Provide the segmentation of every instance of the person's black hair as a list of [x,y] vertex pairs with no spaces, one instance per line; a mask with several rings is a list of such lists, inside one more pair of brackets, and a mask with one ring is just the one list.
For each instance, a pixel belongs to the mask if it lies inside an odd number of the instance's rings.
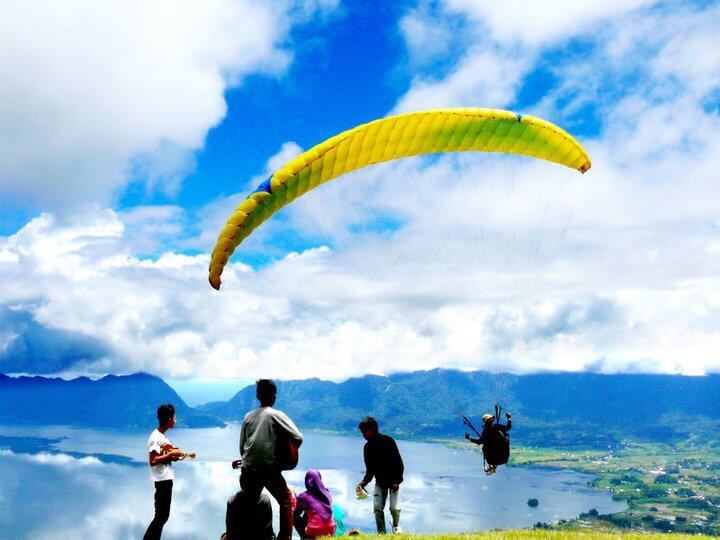
[[158,406],[157,415],[158,421],[161,426],[165,424],[175,416],[175,409],[173,405],[169,403]]
[[267,379],[261,379],[256,382],[256,395],[257,399],[261,402],[266,402],[271,400],[276,397],[277,393],[277,389],[276,385],[273,380]]
[[359,424],[359,429],[363,432],[370,430],[378,431],[378,424],[376,419],[367,415]]

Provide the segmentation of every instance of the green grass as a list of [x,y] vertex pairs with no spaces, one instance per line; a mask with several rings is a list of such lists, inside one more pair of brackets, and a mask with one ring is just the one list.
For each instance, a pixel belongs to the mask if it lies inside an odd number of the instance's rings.
[[[504,530],[502,531],[492,531],[480,533],[426,535],[428,534],[404,534],[398,537],[410,540],[499,540],[503,539],[556,540],[612,540],[616,539],[625,540],[641,540],[656,539],[661,540],[710,539],[710,536],[666,533],[618,532],[586,531],[529,530]],[[362,535],[363,539],[387,540],[390,536],[384,535]]]

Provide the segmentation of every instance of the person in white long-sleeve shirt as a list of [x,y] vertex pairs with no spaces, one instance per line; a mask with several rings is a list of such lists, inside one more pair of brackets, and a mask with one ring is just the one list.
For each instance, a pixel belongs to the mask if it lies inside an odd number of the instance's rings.
[[297,449],[302,443],[303,439],[302,435],[291,419],[283,412],[272,407],[276,400],[277,388],[274,382],[268,379],[262,379],[256,382],[256,396],[260,403],[260,407],[246,414],[242,425],[239,444],[240,459],[233,462],[233,468],[241,467],[240,483],[242,491],[252,501],[259,499],[262,489],[266,488],[277,501],[280,506],[280,526],[277,540],[289,540],[292,534],[293,522],[293,495],[282,475],[283,463],[283,454],[286,449],[283,444],[291,442]]

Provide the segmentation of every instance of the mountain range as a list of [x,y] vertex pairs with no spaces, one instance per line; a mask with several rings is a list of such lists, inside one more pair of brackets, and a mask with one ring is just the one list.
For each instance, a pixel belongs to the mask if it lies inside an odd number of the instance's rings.
[[209,427],[223,425],[217,418],[190,408],[171,387],[158,377],[142,373],[125,376],[108,375],[96,381],[83,376],[72,380],[36,376],[30,377],[10,377],[0,373],[0,424],[70,425],[87,427],[128,428],[147,428],[157,423],[156,412],[158,405],[165,403],[174,403],[181,427]]
[[[603,446],[616,444],[620,438],[630,436],[642,439],[668,441],[701,431],[706,437],[709,425],[720,427],[720,375],[693,377],[670,375],[563,373],[518,375],[436,369],[386,376],[365,376],[336,383],[315,379],[295,381],[278,381],[278,407],[285,411],[302,427],[343,431],[355,430],[361,418],[370,414],[378,419],[383,430],[411,437],[458,437],[465,431],[459,415],[469,416],[478,427],[480,415],[491,411],[496,401],[513,414],[515,440],[542,446],[590,445]],[[204,404],[196,409],[228,421],[240,421],[246,411],[254,407],[254,387],[246,387],[228,401]]]
[[[385,376],[367,375],[337,383],[317,379],[278,381],[278,400],[276,406],[289,414],[301,428],[348,432],[356,430],[359,420],[368,415],[377,417],[382,430],[406,437],[427,438],[461,437],[465,429],[459,415],[468,415],[478,426],[480,415],[491,411],[496,401],[513,414],[513,439],[521,444],[543,446],[613,446],[626,437],[665,442],[689,437],[713,439],[720,430],[720,374],[697,377],[670,375],[559,373],[516,375],[436,369]],[[66,424],[97,427],[147,428],[155,423],[155,411],[158,404],[168,402],[175,403],[181,425],[188,427],[208,427],[241,420],[246,412],[257,406],[253,386],[242,388],[228,401],[208,403],[194,408],[187,406],[176,392],[160,378],[145,373],[126,376],[107,376],[95,381],[83,377],[68,381],[56,378],[0,376],[0,424]]]

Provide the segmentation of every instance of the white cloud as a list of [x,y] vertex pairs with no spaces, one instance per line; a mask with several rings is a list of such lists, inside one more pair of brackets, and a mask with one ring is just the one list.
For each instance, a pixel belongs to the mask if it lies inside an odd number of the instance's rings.
[[464,31],[463,21],[461,17],[454,18],[442,4],[426,1],[421,1],[413,8],[408,10],[401,18],[399,22],[399,29],[408,50],[408,58],[413,68],[417,68],[427,64],[435,62],[440,66],[449,61],[453,55],[457,54],[460,44],[467,35]]
[[[3,491],[4,502],[16,511],[4,524],[12,535],[28,534],[32,537],[47,537],[63,539],[86,538],[136,538],[141,537],[152,517],[152,485],[146,467],[130,467],[112,463],[105,463],[94,457],[75,458],[67,454],[15,454],[11,452],[0,453],[7,464],[3,471],[10,477],[4,478]],[[225,462],[185,463],[173,486],[173,519],[165,526],[164,533],[171,537],[194,538],[207,536],[207,531],[217,528],[218,532],[223,528],[226,498],[237,489],[237,477]],[[46,482],[26,488],[27,479],[36,477],[39,470],[43,470]],[[64,503],[58,506],[59,495],[53,487],[53,482],[61,486]],[[28,498],[42,492],[43,497],[31,505],[26,504]]]
[[67,470],[93,468],[102,466],[102,462],[97,458],[93,456],[86,456],[81,458],[77,458],[67,454],[58,453],[54,454],[41,452],[36,454],[21,454],[17,455],[9,451],[2,451],[2,455],[15,457],[20,460],[44,466],[60,467]]
[[[717,21],[717,7],[701,12],[626,11],[604,11],[594,5],[591,15],[603,21],[603,34],[593,37],[585,63],[578,66],[573,55],[559,55],[551,67],[557,81],[535,108],[546,117],[572,119],[589,103],[601,118],[598,134],[585,142],[594,166],[584,177],[545,162],[470,154],[408,160],[372,167],[337,180],[294,202],[245,242],[224,274],[222,293],[214,293],[206,283],[207,255],[187,256],[170,249],[155,261],[136,254],[186,223],[181,211],[172,207],[134,209],[120,215],[96,208],[67,222],[45,214],[0,244],[0,268],[6,277],[0,303],[30,312],[40,325],[99,338],[113,352],[70,368],[89,373],[145,370],[171,377],[340,377],[435,367],[508,369],[517,372],[547,369],[701,373],[720,370],[720,261],[717,256],[720,210],[715,162],[720,150],[716,111],[703,104],[720,85],[715,62],[685,63],[694,55],[702,57],[717,38],[710,20]],[[418,79],[396,109],[464,104],[475,94],[500,106],[513,99],[526,74],[545,59],[543,46],[562,45],[575,30],[556,34],[551,23],[541,33],[506,42],[500,29],[480,39],[444,78]],[[196,247],[210,245],[234,206],[248,193],[244,192],[215,201],[198,214]],[[249,185],[249,190],[301,148],[288,142]],[[276,260],[258,271],[242,263],[245,254],[264,251]],[[293,235],[314,248],[288,255],[278,243]],[[495,27],[491,16],[472,13],[465,24]],[[135,232],[148,223],[158,227],[144,238]],[[640,31],[649,27],[661,28],[660,36]]]
[[[225,224],[227,219],[238,205],[242,201],[263,182],[269,178],[274,172],[290,160],[300,154],[303,150],[295,141],[285,141],[277,152],[269,157],[262,171],[248,180],[241,191],[230,195],[218,198],[202,207],[197,213],[197,226],[198,233],[194,238],[188,239],[186,246],[208,250],[212,247],[217,239],[219,232]],[[264,228],[256,232],[255,236],[265,238],[269,231]],[[252,242],[257,243],[259,239],[253,238]]]
[[582,2],[571,0],[556,0],[552,2],[536,2],[525,0],[508,0],[501,2],[478,2],[471,0],[448,0],[443,2],[449,11],[462,14],[488,29],[494,41],[506,44],[521,43],[531,46],[537,46],[560,42],[574,36],[593,33],[604,21],[621,18],[631,11],[654,4],[657,0],[586,0]]
[[[720,369],[715,352],[720,338],[720,266],[713,252],[718,230],[705,228],[705,220],[720,214],[717,198],[707,200],[703,214],[694,206],[694,193],[675,194],[675,205],[654,211],[667,190],[659,176],[657,186],[639,186],[600,160],[592,175],[560,174],[557,166],[541,162],[492,159],[469,155],[426,162],[410,160],[368,169],[367,174],[334,182],[295,202],[271,228],[300,235],[320,234],[332,248],[324,247],[290,254],[258,271],[240,263],[242,255],[225,271],[223,291],[217,294],[206,283],[208,255],[190,256],[169,252],[154,260],[133,256],[131,236],[115,213],[100,210],[64,224],[45,214],[5,241],[0,250],[11,255],[1,267],[8,283],[0,302],[31,312],[37,322],[48,327],[93,336],[113,352],[67,368],[84,373],[150,371],[168,377],[319,377],[339,379],[352,375],[437,367],[508,369],[518,372],[546,369],[581,370],[589,365],[609,371],[628,370],[698,373]],[[399,216],[404,225],[393,233],[350,232],[355,226],[386,215]],[[138,210],[124,217],[127,223],[173,212],[163,208]],[[413,197],[398,196],[401,183],[411,190]]]
[[3,89],[2,124],[3,190],[34,207],[57,209],[83,202],[106,203],[137,174],[150,188],[172,193],[193,164],[191,153],[201,147],[208,131],[226,115],[225,91],[251,73],[280,74],[293,58],[286,41],[293,26],[318,13],[328,13],[337,3],[328,0],[293,3],[289,1],[212,0],[199,4],[186,0],[153,2],[30,1],[4,3],[0,20],[0,85]]
[[268,177],[278,169],[284,165],[289,161],[304,151],[298,144],[293,141],[289,141],[282,144],[278,152],[269,158],[263,177]]
[[[606,42],[615,52],[617,65],[623,65],[622,48],[638,47],[638,41],[653,40],[652,34],[672,35],[670,31],[662,26],[652,8],[657,2],[653,0],[574,1],[534,2],[515,0],[500,2],[477,2],[470,0],[446,0],[436,3],[420,2],[400,20],[400,30],[406,42],[411,64],[420,66],[419,74],[415,74],[410,89],[395,107],[396,112],[436,107],[469,106],[506,108],[515,102],[517,92],[532,68],[537,66],[543,52],[568,46],[573,38],[581,39],[586,50],[596,41]],[[585,79],[598,76],[592,71],[600,68],[590,62],[587,55],[576,54],[568,67],[584,85],[592,85]],[[449,72],[437,77],[438,57]],[[704,47],[710,43],[691,43],[684,47],[689,54],[698,44]],[[668,9],[675,24],[683,17]],[[428,67],[425,74],[421,68],[425,63]],[[678,42],[686,42],[685,38],[677,37]],[[702,61],[709,66],[713,60]],[[666,55],[671,63],[672,56]]]
[[[6,537],[60,538],[140,538],[152,517],[153,488],[145,463],[133,467],[101,462],[86,466],[75,463],[85,460],[62,456],[71,463],[38,462],[34,457],[0,450],[4,475],[1,480]],[[404,501],[413,501],[403,511],[403,523],[412,530],[433,532],[491,528],[496,517],[489,518],[475,511],[478,504],[485,505],[502,500],[508,483],[485,482],[480,493],[476,488],[484,481],[476,453],[439,448],[422,448],[417,444],[399,440],[398,446],[410,469],[403,479]],[[206,538],[219,535],[223,529],[227,497],[238,490],[237,472],[229,468],[229,461],[236,450],[238,428],[225,430],[182,430],[171,434],[173,443],[198,451],[199,459],[176,464],[171,517],[162,533],[169,538]],[[361,473],[357,468],[362,455],[362,440],[359,436],[343,439],[310,432],[304,442],[300,468],[283,473],[289,485],[297,494],[304,491],[305,470],[318,469],[334,501],[343,511],[346,526],[369,527],[372,522],[372,509],[369,502],[356,499],[355,486]],[[555,507],[546,508],[547,515],[571,516],[588,507],[597,506],[601,512],[611,511],[609,494],[588,494],[581,475],[556,477],[549,471],[528,471],[518,468],[507,473],[513,483],[525,486],[527,493],[513,494],[512,499],[499,505],[502,519],[514,527],[528,526],[537,515],[527,516],[515,510],[532,493],[531,480],[543,482],[548,500],[559,500]],[[125,452],[141,460],[142,438],[128,435],[123,438],[131,445]],[[80,433],[92,442],[94,452],[101,433],[94,431]],[[274,499],[270,498],[275,532],[279,521],[279,509]],[[454,511],[449,514],[437,500],[449,501]],[[118,452],[118,434],[114,433],[112,452]],[[568,491],[573,493],[573,507],[567,506]],[[423,467],[413,465],[423,462]]]
[[118,218],[123,224],[131,251],[135,253],[160,253],[176,247],[182,240],[186,225],[186,216],[183,207],[172,205],[157,205],[151,206],[147,205],[128,208],[118,213]]
[[529,55],[520,57],[513,51],[481,50],[474,50],[461,60],[451,74],[440,81],[418,77],[414,78],[410,91],[403,97],[395,108],[395,112],[408,112],[430,108],[476,106],[503,108],[513,101],[518,84],[531,65],[532,59]]

